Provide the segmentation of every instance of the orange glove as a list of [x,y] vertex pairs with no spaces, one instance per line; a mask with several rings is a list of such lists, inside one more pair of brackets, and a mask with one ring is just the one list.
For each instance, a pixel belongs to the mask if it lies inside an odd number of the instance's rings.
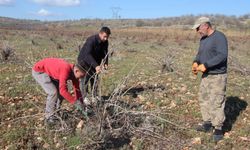
[[198,70],[198,63],[196,62],[194,62],[192,66],[192,73],[196,75],[197,75],[198,71],[197,68]]
[[206,70],[206,68],[204,64],[200,64],[202,65],[199,65],[197,71],[205,72]]

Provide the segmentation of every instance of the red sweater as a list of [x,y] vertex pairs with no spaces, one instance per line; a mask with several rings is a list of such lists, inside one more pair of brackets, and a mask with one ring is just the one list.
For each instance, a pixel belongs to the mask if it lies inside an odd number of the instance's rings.
[[[74,75],[73,70],[74,65],[69,63],[62,59],[58,58],[46,58],[38,62],[33,66],[33,70],[37,72],[42,72],[47,74],[54,79],[59,81],[59,91],[61,96],[62,96],[72,104],[78,99],[81,97],[80,89],[79,87],[79,83],[78,79],[76,79]],[[67,85],[67,80],[71,80],[73,84],[74,94],[76,96],[72,96],[68,90]]]

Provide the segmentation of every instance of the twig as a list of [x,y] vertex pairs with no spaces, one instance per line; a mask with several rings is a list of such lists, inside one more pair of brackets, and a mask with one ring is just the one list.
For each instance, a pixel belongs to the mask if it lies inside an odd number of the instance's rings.
[[32,117],[41,116],[39,115],[43,115],[46,113],[37,113],[39,114],[31,115],[30,115],[19,117],[16,118],[5,122],[2,123],[5,123],[16,122],[17,120],[24,119]]

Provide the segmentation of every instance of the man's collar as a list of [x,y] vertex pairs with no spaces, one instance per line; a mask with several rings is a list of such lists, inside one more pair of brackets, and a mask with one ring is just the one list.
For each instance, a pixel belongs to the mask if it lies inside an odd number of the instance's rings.
[[99,45],[101,42],[101,38],[100,40],[99,34],[96,34],[96,38],[98,42]]

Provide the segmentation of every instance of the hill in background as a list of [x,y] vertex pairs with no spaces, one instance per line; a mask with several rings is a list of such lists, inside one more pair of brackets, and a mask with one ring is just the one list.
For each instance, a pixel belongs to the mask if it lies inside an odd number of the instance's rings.
[[191,27],[196,19],[201,16],[205,16],[209,17],[214,25],[223,28],[232,28],[245,29],[250,28],[250,13],[239,17],[234,16],[216,15],[198,15],[200,16],[189,15],[177,17],[160,18],[154,19],[104,19],[106,20],[100,19],[84,19],[76,20],[54,21],[47,21],[31,20],[13,19],[15,18],[0,17],[0,28],[25,29],[29,30],[36,29],[47,29],[51,26],[55,27],[56,26],[64,27],[81,26],[87,28],[91,28],[96,27],[98,28],[102,26],[108,26],[112,28],[137,27],[184,27],[188,28]]

